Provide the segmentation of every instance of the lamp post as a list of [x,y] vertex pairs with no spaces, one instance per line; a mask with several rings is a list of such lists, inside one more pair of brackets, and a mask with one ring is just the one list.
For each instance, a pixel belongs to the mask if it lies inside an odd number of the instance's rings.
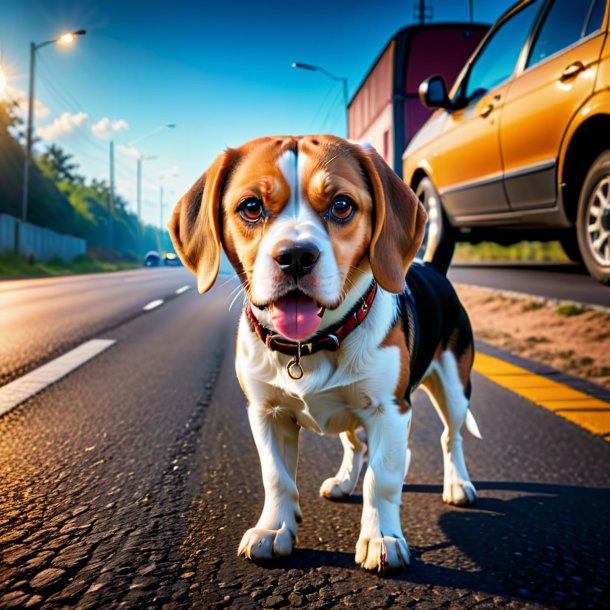
[[[139,155],[137,159],[137,210],[139,222],[142,223],[141,206],[141,199],[142,161],[149,160],[153,160],[157,158],[156,156]],[[132,146],[137,143],[154,134],[168,129],[174,129],[177,124],[167,124],[158,127],[130,142],[127,146]]]
[[146,161],[153,160],[159,158],[155,156],[140,155],[137,159],[137,213],[139,222],[142,223],[141,196],[142,170],[142,161]]
[[[26,151],[24,169],[22,197],[22,205],[21,222],[26,223],[27,219],[29,187],[29,172],[31,160],[33,133],[34,111],[35,79],[35,74],[36,52],[43,47],[56,43],[65,45],[70,44],[78,37],[86,34],[86,30],[82,29],[77,31],[64,34],[55,39],[36,44],[35,42],[30,43],[30,61],[29,80],[28,113],[26,139]],[[19,245],[17,242],[17,253],[19,250]]]
[[335,81],[341,82],[342,86],[345,116],[346,138],[349,136],[349,126],[348,103],[348,78],[337,76],[331,73],[324,68],[319,66],[299,62],[295,62],[291,64],[294,69],[298,68],[307,70],[320,72],[329,78]]

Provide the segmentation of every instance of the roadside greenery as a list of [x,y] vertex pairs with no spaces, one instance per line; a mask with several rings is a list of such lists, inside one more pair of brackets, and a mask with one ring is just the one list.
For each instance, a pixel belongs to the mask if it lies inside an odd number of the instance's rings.
[[559,242],[555,241],[549,242],[523,241],[516,244],[505,246],[490,242],[482,242],[478,244],[457,243],[453,261],[456,262],[499,261],[536,262],[570,262]]
[[[78,164],[73,157],[53,143],[41,155],[35,155],[30,174],[30,198],[28,210],[28,220],[34,224],[50,228],[61,233],[73,235],[86,239],[89,250],[96,249],[95,260],[116,260],[117,254],[126,261],[140,261],[147,250],[173,250],[166,232],[149,225],[142,226],[136,215],[128,210],[126,201],[115,194],[113,210],[110,201],[110,190],[107,181],[94,179],[88,180],[78,173]],[[20,217],[24,159],[23,142],[23,125],[14,105],[3,102],[0,106],[0,212]]]
[[137,268],[142,266],[140,261],[123,261],[111,262],[86,256],[79,257],[70,263],[66,263],[58,259],[52,260],[47,263],[35,263],[31,264],[21,257],[14,254],[2,254],[0,258],[0,278],[15,277],[33,277],[80,274],[84,274],[102,272],[119,271]]

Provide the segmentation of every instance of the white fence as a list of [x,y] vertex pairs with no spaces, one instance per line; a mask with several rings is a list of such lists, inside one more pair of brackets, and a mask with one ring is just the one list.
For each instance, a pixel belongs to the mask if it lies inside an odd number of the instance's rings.
[[79,238],[58,233],[52,230],[28,223],[22,223],[16,218],[10,215],[0,214],[0,251],[15,252],[17,240],[19,244],[19,254],[25,257],[31,256],[37,261],[45,262],[55,258],[68,262],[73,260],[79,256],[86,254],[86,240]]

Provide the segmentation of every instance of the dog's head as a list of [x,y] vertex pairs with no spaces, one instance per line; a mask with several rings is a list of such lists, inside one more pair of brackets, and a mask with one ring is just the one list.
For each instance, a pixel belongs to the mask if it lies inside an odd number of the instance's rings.
[[251,304],[260,308],[268,307],[277,330],[289,338],[300,339],[312,335],[319,326],[319,310],[337,308],[361,272],[370,269],[381,287],[396,294],[404,289],[406,271],[422,242],[426,218],[424,209],[417,197],[387,165],[374,149],[331,136],[269,137],[252,141],[239,148],[225,151],[177,204],[168,226],[176,251],[186,266],[197,276],[199,291],[203,293],[213,285],[219,269],[222,246],[245,287]]

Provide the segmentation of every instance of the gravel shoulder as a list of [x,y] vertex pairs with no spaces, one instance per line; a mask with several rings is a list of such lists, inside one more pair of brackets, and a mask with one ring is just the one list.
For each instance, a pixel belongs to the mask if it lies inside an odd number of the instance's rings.
[[455,288],[469,315],[476,338],[496,347],[522,357],[548,365],[563,373],[583,378],[610,390],[610,309],[587,306],[465,284],[456,284]]

